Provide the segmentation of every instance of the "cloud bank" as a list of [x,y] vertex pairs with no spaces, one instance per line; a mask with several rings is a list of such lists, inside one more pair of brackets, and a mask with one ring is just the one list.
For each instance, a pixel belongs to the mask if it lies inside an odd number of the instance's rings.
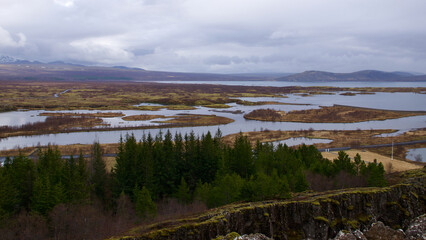
[[10,55],[19,58],[44,61],[63,61],[99,65],[125,65],[154,70],[196,72],[298,72],[306,70],[321,70],[339,72],[348,72],[366,69],[375,69],[389,71],[399,70],[425,72],[426,60],[426,0],[346,0],[299,0],[266,0],[262,1],[248,0],[103,0],[0,0],[0,54]]

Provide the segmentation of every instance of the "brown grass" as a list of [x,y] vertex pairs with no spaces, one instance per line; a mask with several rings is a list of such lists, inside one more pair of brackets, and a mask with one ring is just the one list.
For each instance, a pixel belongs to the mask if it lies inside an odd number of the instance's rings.
[[206,115],[186,114],[181,114],[183,115],[173,116],[173,119],[162,121],[155,121],[160,123],[175,124],[186,126],[184,125],[199,126],[214,125],[227,124],[233,122],[234,120],[229,118],[213,115]]
[[86,113],[73,113],[55,112],[45,112],[38,114],[41,116],[47,116],[66,117],[91,117],[106,118],[119,117],[124,116],[124,114],[120,112],[106,112]]
[[[415,92],[419,93],[426,92],[426,88],[347,88],[325,87],[299,87],[295,86],[287,87],[232,86],[200,84],[175,84],[147,83],[129,82],[71,81],[15,81],[2,80],[0,87],[0,101],[2,106],[0,110],[29,109],[67,110],[82,109],[97,109],[102,110],[109,109],[120,110],[145,108],[133,106],[142,102],[160,103],[165,105],[188,106],[231,103],[238,101],[234,98],[243,97],[281,97],[285,94],[298,93],[305,93],[309,95],[327,92],[346,91],[355,91],[368,93],[377,92]],[[164,106],[147,106],[151,110],[162,108]],[[70,90],[57,97],[53,96],[66,90]]]
[[163,115],[151,115],[144,114],[140,115],[134,115],[123,117],[122,119],[126,121],[141,121],[150,120],[158,118],[165,118],[165,116]]
[[[405,171],[414,169],[423,168],[423,166],[418,164],[406,161],[403,161],[395,159],[391,160],[390,156],[386,156],[375,153],[370,151],[354,150],[349,150],[345,151],[353,161],[356,154],[360,155],[362,160],[368,162],[374,162],[375,159],[377,162],[381,162],[385,168],[387,173]],[[327,158],[332,160],[338,157],[338,152],[322,152],[323,157]]]
[[[250,140],[252,144],[255,144],[258,139],[261,142],[270,142],[284,140],[294,137],[301,137],[327,139],[334,140],[330,143],[323,143],[313,144],[318,148],[326,148],[349,147],[347,146],[357,147],[363,145],[388,144],[395,142],[406,142],[426,139],[426,129],[419,129],[406,132],[398,136],[392,137],[374,137],[377,135],[385,133],[391,133],[397,130],[347,130],[343,131],[335,130],[321,130],[317,131],[311,130],[287,131],[271,131],[267,130],[256,132],[248,132],[242,133]],[[410,161],[405,158],[406,151],[410,148],[426,147],[425,143],[420,144],[394,147],[394,159],[405,161]],[[374,152],[378,154],[386,155],[390,156],[391,148],[384,147],[380,148],[369,149],[370,152]],[[232,144],[235,138],[239,133],[231,134],[223,137],[223,141],[228,144]],[[414,162],[413,164],[421,165],[422,166],[426,164]]]
[[420,111],[397,111],[373,109],[356,107],[337,105],[329,107],[322,107],[319,109],[314,109],[291,111],[290,112],[278,111],[270,109],[261,109],[255,110],[245,115],[244,118],[253,120],[270,121],[297,122],[314,123],[349,123],[367,121],[392,119],[412,116],[425,115],[426,112]]
[[0,138],[4,138],[13,136],[30,135],[34,135],[51,133],[64,132],[77,131],[81,131],[85,129],[91,129],[96,126],[105,126],[102,119],[98,118],[83,116],[78,117],[64,116],[57,116],[53,117],[47,117],[45,121],[43,122],[28,123],[20,126],[4,126],[0,127]]

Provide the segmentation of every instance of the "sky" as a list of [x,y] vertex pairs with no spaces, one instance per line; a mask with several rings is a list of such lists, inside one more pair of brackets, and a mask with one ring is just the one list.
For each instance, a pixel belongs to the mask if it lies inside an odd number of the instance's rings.
[[369,69],[388,71],[405,71],[426,73],[426,0],[420,0],[144,0],[0,0],[0,54],[18,58],[45,62],[58,61],[91,65],[140,67],[149,70],[192,72],[231,73],[270,72],[293,73],[308,70],[317,70],[337,72],[351,72]]

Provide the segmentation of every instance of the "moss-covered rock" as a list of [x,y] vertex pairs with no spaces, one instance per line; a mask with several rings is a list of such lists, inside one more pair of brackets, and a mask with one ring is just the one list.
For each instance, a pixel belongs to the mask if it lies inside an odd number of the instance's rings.
[[326,239],[333,238],[340,230],[367,229],[372,222],[379,220],[389,226],[407,227],[411,220],[425,212],[425,186],[414,183],[402,184],[384,188],[366,188],[348,189],[318,193],[311,192],[298,195],[292,199],[286,200],[275,200],[259,202],[234,204],[211,210],[202,215],[186,219],[175,220],[170,222],[155,224],[140,231],[132,231],[132,237],[123,237],[122,239],[136,239],[140,240],[153,239],[161,240],[166,239],[213,239],[220,235],[225,236],[232,231],[240,234],[261,233],[275,239],[300,239],[304,238],[319,239]]

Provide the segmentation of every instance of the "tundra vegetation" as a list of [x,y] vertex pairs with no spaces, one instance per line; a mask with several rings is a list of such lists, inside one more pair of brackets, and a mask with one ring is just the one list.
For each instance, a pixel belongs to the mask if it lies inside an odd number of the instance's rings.
[[224,144],[219,130],[214,137],[209,133],[201,136],[176,134],[173,137],[169,130],[166,134],[148,135],[138,141],[132,134],[119,141],[117,158],[111,171],[107,171],[101,145],[97,143],[92,144],[90,159],[85,159],[81,153],[78,158],[62,159],[60,150],[53,145],[39,152],[38,160],[34,160],[22,154],[13,158],[7,158],[0,170],[0,234],[5,239],[100,239],[123,232],[136,224],[185,215],[239,201],[252,201],[289,198],[292,194],[310,189],[315,190],[324,190],[363,186],[386,186],[384,165],[375,162],[366,164],[357,154],[353,162],[345,152],[339,152],[337,158],[331,161],[323,158],[315,147],[303,145],[296,149],[281,145],[275,147],[271,144],[258,142],[253,146],[245,135],[238,135],[231,145]]
[[[197,84],[163,84],[159,83],[123,82],[75,81],[71,82],[51,81],[40,82],[34,81],[2,81],[0,88],[0,111],[9,111],[17,109],[75,110],[76,109],[123,110],[127,109],[158,110],[162,108],[179,109],[185,109],[199,105],[218,108],[227,107],[226,103],[239,102],[238,97],[282,97],[287,94],[298,93],[308,96],[322,93],[333,94],[338,91],[353,91],[365,93],[384,92],[413,92],[422,93],[426,92],[426,88],[349,88],[327,87],[272,87],[236,86]],[[136,106],[142,102],[163,104],[166,106]]]
[[337,105],[327,107],[322,107],[319,109],[297,110],[287,112],[270,109],[257,109],[243,116],[244,118],[252,120],[269,121],[295,122],[320,123],[351,123],[355,122],[379,120],[393,119],[412,116],[426,115],[426,112],[418,111],[397,111],[373,109],[356,107]]
[[[0,126],[0,139],[15,136],[22,136],[43,134],[50,133],[62,133],[77,132],[100,131],[129,130],[134,129],[167,128],[191,126],[201,126],[227,124],[232,122],[235,120],[229,118],[213,115],[180,114],[178,115],[167,117],[172,119],[162,121],[160,120],[154,121],[157,123],[162,123],[162,125],[147,125],[120,127],[115,127],[105,123],[100,117],[109,117],[122,116],[122,113],[93,113],[88,114],[80,113],[73,113],[48,112],[39,115],[48,116],[44,121],[29,123],[18,126]],[[123,117],[123,120],[128,121],[132,121],[149,120],[157,118],[166,118],[163,115],[134,115]]]

